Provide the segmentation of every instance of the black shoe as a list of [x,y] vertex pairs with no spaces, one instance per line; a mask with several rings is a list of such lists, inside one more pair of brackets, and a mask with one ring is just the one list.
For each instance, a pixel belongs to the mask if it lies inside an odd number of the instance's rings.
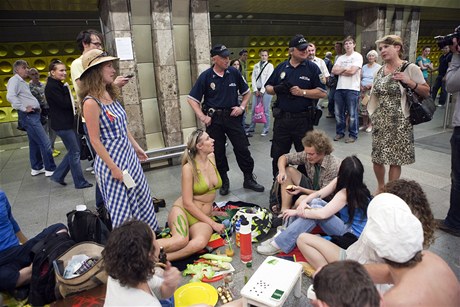
[[77,187],[74,188],[78,189],[83,189],[93,187],[93,184],[92,184],[88,182],[87,182],[81,186]]
[[229,180],[225,172],[225,175],[221,175],[222,181],[222,185],[220,189],[219,190],[220,195],[224,196],[229,194],[229,187],[230,185]]
[[455,229],[450,227],[446,225],[444,220],[440,219],[435,219],[435,223],[437,228],[454,236],[459,237],[460,237],[460,230]]
[[262,192],[264,191],[264,187],[256,182],[255,177],[253,174],[246,175],[246,173],[244,177],[245,177],[243,185],[244,188],[253,190],[257,192]]
[[26,299],[28,297],[29,293],[29,287],[28,285],[26,286],[22,286],[11,291],[10,294],[16,301],[22,301]]

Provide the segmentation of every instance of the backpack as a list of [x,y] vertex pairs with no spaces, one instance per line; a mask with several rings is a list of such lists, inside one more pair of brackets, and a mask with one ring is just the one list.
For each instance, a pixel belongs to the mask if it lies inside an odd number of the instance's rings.
[[67,222],[70,234],[73,240],[77,243],[85,241],[90,241],[105,245],[109,236],[110,232],[107,226],[101,220],[98,215],[88,210],[81,211],[73,210],[67,214]]
[[235,225],[238,220],[243,216],[247,219],[251,221],[251,234],[252,242],[258,242],[265,238],[271,228],[272,222],[272,214],[268,209],[257,206],[252,207],[244,207],[239,209],[232,218],[232,225]]
[[269,195],[269,208],[272,213],[276,216],[281,212],[281,187],[277,180],[275,180],[272,185]]
[[53,261],[75,244],[66,231],[62,233],[51,233],[35,244],[31,251],[34,255],[32,266],[32,275],[30,285],[30,290],[28,299],[28,303],[34,306],[41,306],[56,301],[56,282],[55,273],[53,265]]

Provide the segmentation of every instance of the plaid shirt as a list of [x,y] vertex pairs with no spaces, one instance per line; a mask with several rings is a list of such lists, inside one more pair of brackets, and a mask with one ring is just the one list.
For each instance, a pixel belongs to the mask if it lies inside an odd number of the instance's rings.
[[29,87],[32,94],[38,101],[40,105],[41,109],[48,109],[49,107],[47,103],[46,98],[44,93],[45,89],[45,85],[41,82],[38,83],[40,84],[34,84],[36,83],[29,82]]
[[[339,167],[342,160],[332,155],[325,155],[322,161],[321,166],[321,170],[319,178],[319,184],[320,188],[324,187],[328,184],[335,178],[336,178],[338,173]],[[301,152],[290,153],[283,155],[286,157],[288,165],[305,165],[307,176],[313,181],[315,170],[314,164],[310,164],[307,159],[306,153],[303,151]]]

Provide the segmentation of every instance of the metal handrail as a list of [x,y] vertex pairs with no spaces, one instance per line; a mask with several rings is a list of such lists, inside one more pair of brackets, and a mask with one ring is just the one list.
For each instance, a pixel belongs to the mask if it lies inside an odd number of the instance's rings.
[[[169,159],[176,158],[181,156],[187,145],[183,144],[182,145],[178,145],[174,146],[150,150],[146,151],[146,153],[149,157],[145,161],[141,162],[143,163],[147,163],[159,161]],[[150,157],[151,154],[152,155],[156,155],[154,154],[162,154],[157,156]]]

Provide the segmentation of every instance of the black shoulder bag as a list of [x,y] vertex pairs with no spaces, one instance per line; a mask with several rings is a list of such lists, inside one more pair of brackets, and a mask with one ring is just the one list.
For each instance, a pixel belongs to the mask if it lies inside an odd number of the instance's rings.
[[[410,114],[409,118],[411,125],[417,125],[426,122],[430,121],[433,117],[436,107],[434,101],[431,96],[424,98],[420,97],[415,91],[408,86],[402,82],[400,82],[406,91],[406,98],[409,105]],[[402,73],[410,64],[410,62],[406,62],[401,69]]]

